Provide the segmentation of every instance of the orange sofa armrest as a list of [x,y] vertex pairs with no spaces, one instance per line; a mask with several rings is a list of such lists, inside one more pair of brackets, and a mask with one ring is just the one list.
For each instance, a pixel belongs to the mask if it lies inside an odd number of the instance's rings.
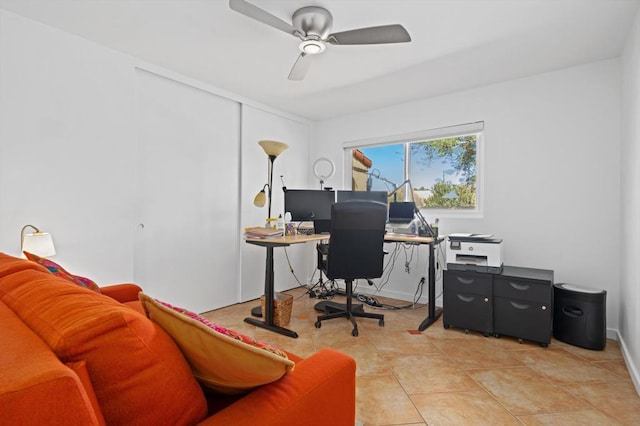
[[138,300],[138,293],[142,291],[142,288],[135,284],[127,283],[122,283],[124,284],[119,284],[102,287],[100,289],[101,294],[105,295],[114,299],[119,302],[123,303],[130,302]]
[[[323,349],[297,363],[294,370],[279,380],[259,388],[203,421],[200,425],[230,425],[238,426],[259,424],[265,426],[300,424],[301,419],[306,426],[351,425],[355,423],[356,364],[354,359],[348,355],[329,349]],[[318,401],[323,401],[319,406]]]

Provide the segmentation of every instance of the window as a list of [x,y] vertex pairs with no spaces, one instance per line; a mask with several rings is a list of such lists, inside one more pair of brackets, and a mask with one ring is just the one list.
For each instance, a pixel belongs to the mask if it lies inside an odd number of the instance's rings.
[[371,141],[362,141],[345,144],[345,148],[352,158],[352,190],[385,190],[389,192],[391,200],[413,200],[419,208],[435,213],[448,213],[466,215],[480,213],[480,195],[479,162],[481,151],[483,123],[474,123],[466,125],[457,126]]

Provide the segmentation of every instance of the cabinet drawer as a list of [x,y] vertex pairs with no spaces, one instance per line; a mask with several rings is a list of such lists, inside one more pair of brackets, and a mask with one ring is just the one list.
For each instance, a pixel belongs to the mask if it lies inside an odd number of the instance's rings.
[[445,290],[443,297],[443,324],[446,329],[452,326],[470,330],[479,331],[487,335],[492,332],[493,322],[493,310],[491,297],[474,294],[455,292]]
[[540,302],[516,300],[498,297],[493,300],[494,316],[494,332],[498,334],[510,336],[540,343],[547,345],[551,341],[552,325],[552,315],[553,311],[551,306]]
[[447,292],[457,292],[491,296],[492,294],[492,274],[481,274],[473,273],[444,270],[444,286]]
[[520,279],[512,277],[501,277],[495,276],[494,281],[493,292],[496,297],[500,297],[530,301],[535,301],[550,304],[552,299],[552,287],[550,282],[544,282]]

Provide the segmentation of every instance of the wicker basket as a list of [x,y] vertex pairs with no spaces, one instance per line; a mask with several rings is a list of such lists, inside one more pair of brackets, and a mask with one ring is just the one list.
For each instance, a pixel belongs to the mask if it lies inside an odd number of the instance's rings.
[[[293,296],[288,294],[280,293],[275,293],[273,305],[273,314],[274,324],[280,327],[287,326],[290,322],[293,303]],[[265,296],[261,295],[261,308],[263,313],[265,312]],[[263,318],[267,316],[263,314]]]

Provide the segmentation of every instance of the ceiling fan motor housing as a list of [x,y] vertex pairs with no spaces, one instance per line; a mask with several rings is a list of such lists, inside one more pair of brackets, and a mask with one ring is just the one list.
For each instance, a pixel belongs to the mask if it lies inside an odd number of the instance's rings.
[[305,40],[326,40],[331,31],[333,18],[329,11],[321,7],[310,6],[297,9],[292,16],[292,25],[302,31],[305,35]]

